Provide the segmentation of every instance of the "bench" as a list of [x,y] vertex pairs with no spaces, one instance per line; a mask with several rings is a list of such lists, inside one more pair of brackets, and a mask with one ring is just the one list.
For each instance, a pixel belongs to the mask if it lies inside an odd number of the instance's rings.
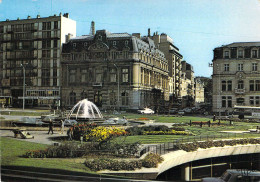
[[19,134],[21,138],[24,139],[32,139],[35,137],[30,134],[30,133],[23,129],[15,129],[13,130],[12,130],[14,134],[14,138],[16,138],[18,137]]

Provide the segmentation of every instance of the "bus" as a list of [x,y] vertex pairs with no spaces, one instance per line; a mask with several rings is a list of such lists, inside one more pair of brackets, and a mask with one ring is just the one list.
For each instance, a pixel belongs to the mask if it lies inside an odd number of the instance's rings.
[[234,109],[234,113],[236,116],[237,114],[240,119],[245,119],[243,118],[248,119],[246,118],[251,119],[260,119],[260,107],[254,106],[236,106],[235,104]]

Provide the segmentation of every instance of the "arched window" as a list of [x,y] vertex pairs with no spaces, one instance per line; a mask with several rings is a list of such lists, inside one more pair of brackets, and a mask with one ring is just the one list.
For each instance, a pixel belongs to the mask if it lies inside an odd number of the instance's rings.
[[75,105],[76,103],[76,93],[72,91],[69,96],[70,100],[70,105]]

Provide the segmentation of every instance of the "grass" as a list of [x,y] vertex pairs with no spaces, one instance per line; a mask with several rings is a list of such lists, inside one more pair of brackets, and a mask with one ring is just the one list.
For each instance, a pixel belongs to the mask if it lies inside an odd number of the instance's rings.
[[50,112],[45,110],[45,111],[38,112],[37,110],[37,112],[33,111],[35,112],[27,111],[22,112],[24,111],[1,111],[0,114],[2,115],[6,115],[21,116],[40,116],[44,114],[50,114]]
[[20,141],[14,139],[2,137],[0,137],[1,153],[1,165],[16,166],[21,166],[47,168],[59,169],[75,171],[82,172],[91,172],[84,164],[80,163],[71,162],[67,159],[44,159],[24,158],[23,156],[26,152],[27,151],[32,150],[36,150],[45,149],[48,145],[33,143],[32,142]]

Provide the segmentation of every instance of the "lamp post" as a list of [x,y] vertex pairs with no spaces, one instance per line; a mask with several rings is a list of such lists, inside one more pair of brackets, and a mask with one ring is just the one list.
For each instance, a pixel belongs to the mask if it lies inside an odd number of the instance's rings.
[[116,64],[113,65],[116,67],[117,71],[118,87],[118,100],[117,98],[118,111],[119,113],[119,95],[120,87],[119,82],[120,84],[119,80],[120,82],[119,77],[119,70]]
[[21,66],[23,69],[23,109],[24,111],[25,103],[25,68],[23,64],[21,64]]
[[221,114],[220,108],[221,110],[221,88],[220,75],[220,68],[219,64],[217,64],[217,68],[218,74],[219,80],[218,78],[219,82],[219,94],[218,92],[219,96],[218,104],[219,114],[219,119]]

